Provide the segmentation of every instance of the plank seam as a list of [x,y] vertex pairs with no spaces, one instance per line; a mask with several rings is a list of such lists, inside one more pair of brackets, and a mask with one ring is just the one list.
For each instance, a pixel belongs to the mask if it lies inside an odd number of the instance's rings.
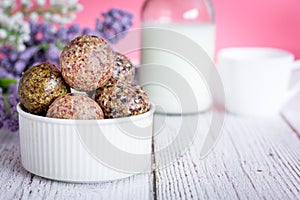
[[292,131],[292,132],[296,134],[297,137],[300,141],[300,134],[297,130],[290,122],[286,117],[284,114],[280,113],[280,116],[287,125]]
[[157,183],[156,185],[157,180],[156,165],[155,150],[155,141],[153,136],[152,139],[152,170],[151,168],[152,172],[152,180],[153,184],[152,182],[153,198],[155,200],[157,200]]

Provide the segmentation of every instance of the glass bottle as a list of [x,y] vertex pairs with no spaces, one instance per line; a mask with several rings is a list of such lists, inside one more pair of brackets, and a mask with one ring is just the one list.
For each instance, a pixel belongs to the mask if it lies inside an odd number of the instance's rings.
[[[151,101],[158,105],[157,111],[169,114],[182,114],[197,113],[205,111],[209,109],[211,105],[211,99],[209,86],[209,69],[207,59],[213,60],[215,48],[215,34],[214,15],[212,5],[209,0],[146,0],[142,8],[142,32],[141,66],[140,71],[138,68],[137,79],[139,84],[143,85],[149,96]],[[206,76],[205,78],[197,73],[189,61],[181,59],[188,56],[175,55],[178,50],[178,46],[192,46],[196,43],[199,47],[194,55],[204,58],[195,64],[205,66],[204,68],[197,70]],[[144,67],[152,63],[161,65],[161,70],[156,70],[149,71]],[[181,54],[190,55],[189,49]],[[174,80],[177,73],[178,81]],[[162,30],[157,32],[153,29]],[[155,84],[148,84],[149,81]],[[186,93],[181,91],[186,89]]]
[[185,35],[196,42],[202,47],[211,58],[213,58],[215,49],[215,33],[214,12],[213,7],[210,1],[211,0],[146,0],[142,8],[142,28],[146,27],[150,27],[167,28],[178,32]]

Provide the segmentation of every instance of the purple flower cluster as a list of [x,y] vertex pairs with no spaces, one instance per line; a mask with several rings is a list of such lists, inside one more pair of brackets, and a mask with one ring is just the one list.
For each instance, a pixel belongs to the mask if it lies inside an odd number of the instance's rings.
[[125,37],[128,31],[132,25],[132,21],[133,15],[127,12],[120,10],[116,9],[112,9],[108,12],[102,14],[105,20],[102,23],[98,18],[96,21],[96,31],[103,34],[102,35],[102,36],[112,43],[116,43],[121,39]]
[[0,78],[13,78],[18,80],[22,72],[27,70],[30,67],[40,62],[49,61],[59,66],[59,55],[64,46],[76,36],[86,34],[99,36],[104,38],[111,43],[117,43],[120,39],[124,38],[127,32],[132,25],[132,21],[133,15],[125,11],[116,9],[112,9],[105,13],[102,14],[103,18],[101,21],[98,17],[96,21],[95,29],[85,28],[81,29],[80,24],[74,24],[68,27],[62,27],[55,29],[50,23],[44,22],[39,24],[32,21],[30,21],[30,40],[25,43],[26,49],[21,52],[15,50],[4,46],[0,48],[0,53],[3,57],[0,61]]
[[[125,11],[117,9],[110,9],[107,13],[103,13],[101,19],[97,18],[94,30],[87,28],[81,28],[79,24],[74,24],[67,27],[62,27],[56,28],[50,23],[45,22],[39,23],[31,21],[29,22],[30,28],[30,39],[25,44],[26,48],[24,51],[20,52],[6,46],[0,47],[0,78],[6,78],[19,80],[22,73],[31,67],[39,63],[47,61],[51,62],[59,66],[59,55],[64,46],[74,38],[80,35],[94,35],[102,37],[111,43],[117,43],[120,39],[124,38],[127,32],[132,25],[132,21],[133,15]],[[17,128],[18,124],[14,107],[17,103],[17,90],[16,86],[10,86],[1,90],[0,97],[0,104],[1,108],[0,115],[0,128],[5,127],[12,131]],[[7,94],[7,99],[5,99]]]
[[5,96],[1,87],[0,89],[0,129],[4,128],[12,132],[14,132],[18,130],[19,129],[18,118],[16,107],[16,106],[18,102],[17,88],[17,84],[13,84],[15,85],[8,86]]

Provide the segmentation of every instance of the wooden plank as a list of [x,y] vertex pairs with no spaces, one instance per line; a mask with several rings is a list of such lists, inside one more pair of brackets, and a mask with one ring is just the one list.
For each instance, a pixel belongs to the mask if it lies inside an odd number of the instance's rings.
[[[199,147],[200,140],[195,142],[181,159],[165,168],[156,170],[156,181],[157,195],[158,199],[300,199],[300,142],[298,138],[280,117],[254,119],[256,118],[244,118],[231,115],[227,115],[224,127],[224,131],[215,149],[204,159],[199,158]],[[209,123],[208,115],[204,115],[200,121],[202,128],[200,132],[208,129]],[[172,135],[172,128],[166,128],[167,131],[161,134],[168,135]],[[161,141],[157,140],[155,148],[162,146]],[[175,127],[170,120],[165,126],[170,127]],[[176,124],[178,119],[173,119]],[[202,126],[206,124],[206,128]]]
[[[298,91],[298,93],[287,102],[287,104],[283,107],[282,112],[283,117],[289,125],[299,137],[300,138],[300,95],[300,91]],[[300,70],[298,69],[294,71],[293,72],[291,76],[290,87],[290,89],[297,88],[297,84],[298,86],[300,84],[299,79],[300,81]]]
[[282,113],[282,114],[284,118],[294,131],[299,137],[300,139],[300,91],[296,96],[291,99],[287,105],[283,108]]
[[[300,175],[300,148],[299,139],[283,121],[278,117],[271,119],[259,119],[242,118],[235,116],[228,116],[225,125],[223,134],[218,144],[212,153],[205,159],[199,159],[201,142],[210,122],[210,115],[206,114],[199,117],[199,133],[195,142],[182,158],[174,163],[154,172],[156,182],[152,183],[150,175],[138,175],[119,181],[95,184],[74,184],[52,181],[37,177],[28,173],[21,167],[17,134],[0,133],[0,199],[32,199],[75,198],[84,199],[88,198],[107,199],[149,199],[153,197],[160,199],[246,199],[259,199],[264,198],[271,199],[300,199]],[[160,141],[156,141],[155,148],[164,148],[166,142],[175,138],[172,134],[180,125],[180,119],[171,116],[163,120],[164,132],[160,132]],[[153,186],[155,190],[154,196],[151,192]],[[172,152],[168,151],[165,156]],[[171,134],[171,139],[167,134]],[[193,122],[192,118],[188,121]]]
[[117,181],[93,184],[78,184],[66,183],[48,180],[31,174],[25,171],[21,165],[18,141],[18,133],[9,134],[2,131],[0,134],[0,199],[139,199],[152,199],[152,187],[151,174],[143,174],[130,177],[129,178]]

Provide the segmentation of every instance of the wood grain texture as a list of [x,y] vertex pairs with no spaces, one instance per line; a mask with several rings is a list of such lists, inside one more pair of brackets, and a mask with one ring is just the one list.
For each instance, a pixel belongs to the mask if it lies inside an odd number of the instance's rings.
[[[277,117],[270,119],[258,119],[244,118],[228,115],[225,122],[224,131],[215,149],[204,159],[199,159],[199,148],[200,140],[196,141],[189,149],[180,160],[165,168],[156,170],[156,190],[158,199],[300,199],[300,142],[298,138],[281,118]],[[202,132],[209,124],[208,117],[204,115],[200,122],[202,126]],[[159,149],[161,141],[157,140],[155,144]],[[173,132],[164,132],[165,136]],[[172,123],[165,126],[172,126]]]
[[286,121],[291,127],[294,131],[299,137],[300,139],[300,103],[299,105],[300,99],[300,92],[292,98],[287,105],[283,108],[282,113],[283,116]]
[[152,189],[151,174],[144,174],[133,176],[129,178],[117,181],[93,184],[80,184],[66,183],[48,180],[31,174],[24,170],[20,162],[20,157],[18,141],[18,133],[7,133],[1,132],[0,135],[0,199],[80,199],[152,199]]
[[33,175],[25,171],[21,166],[18,141],[18,134],[0,133],[0,199],[112,199],[300,199],[300,139],[280,117],[260,119],[250,118],[245,118],[229,115],[226,118],[222,134],[214,150],[205,159],[200,159],[199,154],[212,117],[209,113],[197,116],[188,116],[186,121],[190,123],[182,132],[187,136],[194,136],[189,132],[194,130],[195,117],[197,118],[197,134],[194,142],[178,160],[169,165],[165,163],[176,156],[175,152],[180,152],[180,144],[175,145],[163,153],[158,153],[172,142],[176,138],[174,134],[181,125],[179,117],[170,116],[166,117],[156,117],[155,128],[157,132],[154,145],[157,157],[154,157],[157,167],[161,167],[153,172],[153,176],[149,174],[144,174],[117,181],[93,184],[73,184],[47,180]]
[[[297,92],[287,103],[283,108],[281,113],[286,121],[289,125],[299,137],[300,139],[300,102],[300,91],[297,91]],[[295,70],[294,70],[291,76],[290,86],[290,90],[292,90],[294,88],[298,88],[299,84],[300,84],[299,79],[300,81],[300,68],[299,68]]]

